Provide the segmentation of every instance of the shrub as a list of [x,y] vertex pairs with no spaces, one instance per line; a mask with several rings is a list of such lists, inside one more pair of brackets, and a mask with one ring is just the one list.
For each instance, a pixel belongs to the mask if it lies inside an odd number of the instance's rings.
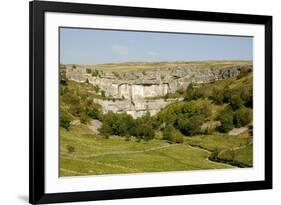
[[81,104],[70,104],[69,111],[72,115],[79,117],[84,113],[85,109],[85,107]]
[[185,95],[184,100],[187,101],[195,100],[200,98],[203,97],[203,93],[199,91],[201,90],[197,88],[194,88],[193,84],[191,83],[187,88],[185,92]]
[[203,124],[204,120],[202,116],[198,115],[194,115],[188,119],[179,120],[178,125],[180,129],[181,132],[186,135],[191,136],[195,135],[196,134],[200,134],[202,132],[201,129],[201,125]]
[[163,134],[163,139],[166,140],[171,143],[183,143],[183,136],[175,130],[173,126],[171,125],[169,125],[164,129]]
[[98,93],[100,91],[100,87],[98,85],[94,85],[93,87],[95,92]]
[[105,97],[105,91],[103,90],[101,90],[101,96],[104,97]]
[[99,130],[105,137],[105,138],[109,138],[109,136],[113,134],[113,132],[109,124],[108,124],[104,122],[102,126]]
[[176,132],[172,132],[171,139],[169,140],[173,143],[183,143],[183,137],[180,133]]
[[67,148],[68,153],[72,153],[75,152],[75,147],[74,146],[68,145]]
[[83,113],[84,114],[81,114],[80,118],[80,122],[84,124],[87,124],[89,122],[89,118],[87,114]]
[[90,106],[87,108],[87,114],[90,118],[95,119],[101,119],[100,105],[96,104],[94,104]]
[[236,127],[242,127],[250,123],[251,121],[252,123],[252,114],[253,114],[251,109],[249,108],[247,108],[243,106],[244,107],[242,107],[235,112],[235,114],[234,123]]
[[225,133],[229,131],[234,127],[233,123],[234,117],[233,111],[232,111],[229,109],[224,112],[219,116],[219,120],[221,123],[222,124],[218,127],[219,131],[223,132]]
[[244,105],[247,107],[251,107],[252,109],[253,105],[253,94],[252,85],[248,86],[246,86],[242,88],[241,95],[241,99],[244,101]]
[[86,73],[91,74],[92,72],[93,71],[89,68],[86,68]]
[[99,76],[99,71],[97,70],[93,70],[92,72],[92,76],[95,77]]
[[223,104],[224,100],[224,94],[222,90],[217,88],[215,88],[212,90],[212,94],[210,98],[217,104]]
[[234,111],[235,110],[236,110],[240,108],[244,103],[240,96],[238,95],[232,95],[229,100],[230,105]]
[[71,116],[67,113],[62,111],[60,111],[60,126],[66,129],[67,130],[69,129],[71,120]]
[[155,135],[155,131],[152,129],[151,125],[147,124],[144,124],[140,126],[143,131],[142,134],[142,138],[146,141],[153,139]]

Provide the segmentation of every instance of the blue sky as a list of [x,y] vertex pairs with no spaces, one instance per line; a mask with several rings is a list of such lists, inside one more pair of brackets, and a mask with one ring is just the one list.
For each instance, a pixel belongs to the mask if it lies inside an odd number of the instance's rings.
[[133,61],[183,61],[206,60],[252,60],[253,41],[252,37],[221,36],[215,35],[180,34],[170,33],[144,32],[121,31],[85,29],[60,28],[60,63],[65,64],[92,64],[113,63]]

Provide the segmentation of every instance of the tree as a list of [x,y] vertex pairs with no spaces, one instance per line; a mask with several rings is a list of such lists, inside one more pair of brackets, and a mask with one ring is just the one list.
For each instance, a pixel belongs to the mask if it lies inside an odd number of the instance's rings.
[[175,130],[173,126],[171,125],[169,125],[164,129],[163,134],[163,139],[166,140],[171,143],[183,143],[183,136]]
[[60,126],[66,129],[67,130],[69,129],[71,120],[71,116],[67,113],[62,111],[60,111]]
[[231,106],[233,110],[236,110],[240,108],[244,103],[240,96],[238,95],[232,95],[229,99],[230,106]]
[[219,120],[221,123],[222,124],[218,127],[219,131],[223,132],[225,133],[229,131],[234,127],[233,123],[234,117],[233,111],[232,111],[229,109],[224,112],[219,116]]
[[86,73],[91,74],[92,72],[93,71],[89,68],[86,68]]
[[94,85],[94,87],[93,87],[95,92],[98,93],[100,91],[100,87],[98,85]]
[[95,77],[99,76],[99,71],[95,69],[95,70],[92,71],[92,76]]
[[222,90],[218,88],[215,87],[212,91],[212,96],[210,97],[215,103],[220,105],[223,104],[224,100],[224,94]]
[[112,130],[109,124],[105,122],[104,122],[101,128],[99,128],[100,133],[101,133],[107,138],[111,135],[113,134]]
[[87,114],[83,113],[80,115],[80,122],[84,124],[87,124],[89,121],[89,116]]
[[244,104],[247,108],[248,107],[252,108],[253,106],[253,94],[252,85],[248,85],[250,86],[244,86],[242,89],[241,94],[241,98],[244,102]]
[[247,108],[243,106],[244,107],[242,107],[235,112],[235,114],[234,123],[236,127],[242,127],[249,124],[251,121],[252,123],[253,112],[252,114],[252,109],[248,108]]
[[186,90],[184,100],[187,101],[195,100],[200,98],[204,96],[203,95],[198,88],[194,88],[193,84],[191,83],[190,83]]
[[94,104],[96,103],[92,104],[92,105],[90,104],[87,108],[87,114],[90,118],[95,119],[99,119],[101,118],[100,105],[98,104]]
[[105,91],[103,90],[101,90],[101,96],[104,97],[105,97]]
[[195,116],[190,117],[188,121],[186,131],[187,129],[187,135],[192,136],[196,134],[200,134],[201,132],[201,125],[203,124],[204,120],[202,116],[198,115],[193,115]]

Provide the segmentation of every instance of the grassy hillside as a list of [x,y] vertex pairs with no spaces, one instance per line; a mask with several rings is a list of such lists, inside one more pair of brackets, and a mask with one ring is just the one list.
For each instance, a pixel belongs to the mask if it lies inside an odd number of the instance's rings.
[[98,175],[103,174],[134,173],[150,172],[173,171],[193,170],[212,169],[231,168],[231,166],[226,164],[213,162],[208,160],[209,152],[191,147],[187,144],[170,144],[163,140],[155,139],[148,141],[142,141],[138,142],[136,139],[132,138],[128,141],[121,137],[113,136],[107,139],[99,135],[95,135],[84,125],[80,125],[76,126],[72,126],[69,132],[63,128],[60,129],[60,176]]

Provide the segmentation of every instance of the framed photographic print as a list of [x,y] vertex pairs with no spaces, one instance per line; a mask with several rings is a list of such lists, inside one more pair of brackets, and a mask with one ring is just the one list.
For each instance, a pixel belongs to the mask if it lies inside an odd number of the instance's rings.
[[129,198],[266,189],[272,188],[272,16],[145,8],[68,3],[32,1],[30,5],[30,203],[35,204]]

